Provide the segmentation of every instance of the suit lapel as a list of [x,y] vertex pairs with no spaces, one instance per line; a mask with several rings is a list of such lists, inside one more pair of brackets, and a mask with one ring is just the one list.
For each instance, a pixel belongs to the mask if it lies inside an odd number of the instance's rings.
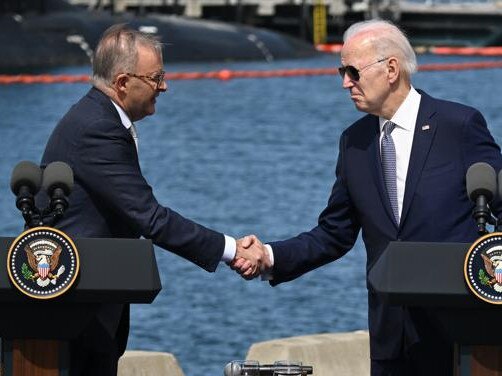
[[432,98],[421,92],[421,101],[417,119],[415,131],[410,158],[407,175],[403,205],[401,216],[401,223],[403,223],[409,210],[419,180],[432,144],[438,126],[433,118],[435,111]]
[[372,123],[371,125],[373,132],[372,136],[373,140],[370,145],[368,156],[370,166],[372,166],[371,171],[373,171],[373,179],[378,190],[380,196],[380,200],[383,204],[386,213],[389,217],[390,221],[397,227],[390,203],[390,201],[385,187],[385,183],[383,177],[379,139],[380,137],[380,129],[379,124],[378,117],[372,115]]

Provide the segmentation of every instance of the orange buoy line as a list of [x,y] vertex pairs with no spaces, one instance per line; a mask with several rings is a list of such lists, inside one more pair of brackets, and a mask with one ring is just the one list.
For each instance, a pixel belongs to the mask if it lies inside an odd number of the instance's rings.
[[[202,72],[174,72],[166,74],[166,80],[183,80],[212,79],[227,80],[239,78],[258,78],[281,77],[313,76],[326,75],[338,75],[338,68],[303,68],[301,69],[288,69],[261,71],[257,70],[243,71],[222,70],[218,71]],[[85,83],[89,81],[89,75],[51,75],[47,74],[37,75],[29,75],[0,75],[0,85],[12,84],[57,83]],[[418,71],[446,71],[465,70],[502,68],[502,61],[478,61],[476,62],[448,63],[425,64],[418,67]]]
[[330,53],[338,53],[340,52],[342,48],[342,44],[319,44],[315,46],[316,50],[323,52]]
[[485,69],[502,68],[502,61],[486,61],[484,62],[480,61],[478,62],[449,63],[445,64],[440,63],[434,64],[425,64],[418,67],[418,71],[444,71],[448,70],[451,71],[462,70]]
[[[502,56],[502,46],[478,47],[457,47],[439,46],[434,47],[415,47],[415,51],[418,53],[427,53],[439,55],[453,55],[476,56]],[[340,53],[343,44],[320,44],[315,46],[318,51],[329,53]]]
[[492,47],[431,47],[429,50],[430,53],[441,55],[466,55],[471,56],[475,55],[482,56],[502,56],[502,46],[494,46]]
[[22,83],[26,84],[37,83],[65,83],[88,82],[89,80],[89,75],[54,75],[44,74],[38,75],[20,74],[18,75],[0,75],[0,84],[7,84]]

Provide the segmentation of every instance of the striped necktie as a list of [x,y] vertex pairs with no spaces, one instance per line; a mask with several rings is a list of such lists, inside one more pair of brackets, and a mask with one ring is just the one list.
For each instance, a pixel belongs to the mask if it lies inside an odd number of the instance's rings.
[[132,122],[130,129],[129,129],[135,143],[136,149],[138,152],[138,136],[136,128],[134,124]]
[[395,127],[395,123],[388,121],[384,123],[383,132],[383,136],[381,142],[381,148],[382,164],[384,179],[392,210],[397,225],[400,221],[399,216],[399,211],[397,193],[396,164],[396,155],[395,146],[391,134]]

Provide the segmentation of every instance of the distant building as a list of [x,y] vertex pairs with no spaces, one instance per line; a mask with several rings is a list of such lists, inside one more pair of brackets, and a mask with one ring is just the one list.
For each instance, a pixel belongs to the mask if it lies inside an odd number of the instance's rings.
[[114,7],[115,11],[120,12],[129,9],[141,7],[150,8],[155,7],[159,8],[178,7],[183,9],[183,15],[190,17],[201,17],[203,12],[204,7],[238,6],[247,7],[251,6],[256,8],[256,14],[260,16],[269,16],[274,14],[274,10],[277,5],[296,5],[298,6],[303,4],[312,5],[316,3],[321,3],[326,5],[329,9],[330,14],[343,14],[346,9],[345,0],[68,0],[72,4],[88,6],[95,8]]

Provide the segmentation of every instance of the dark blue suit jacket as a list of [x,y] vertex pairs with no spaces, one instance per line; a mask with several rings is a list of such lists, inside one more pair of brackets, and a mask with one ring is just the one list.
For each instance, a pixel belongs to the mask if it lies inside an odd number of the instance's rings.
[[[63,219],[58,223],[58,227],[73,237],[136,238],[142,236],[152,240],[156,245],[169,250],[209,271],[214,271],[222,257],[224,246],[224,234],[213,231],[183,217],[176,212],[158,203],[141,172],[134,141],[130,133],[122,124],[118,113],[108,97],[96,88],[92,88],[62,119],[54,130],[48,141],[42,160],[42,168],[54,161],[65,161],[73,170],[75,181],[74,189],[69,197],[69,207]],[[107,318],[104,313],[100,319],[112,336],[118,323],[116,310],[111,309]]]
[[[477,110],[463,105],[433,98],[421,91],[421,100],[409,164],[400,226],[395,223],[383,179],[379,147],[379,127],[378,116],[366,115],[343,132],[340,142],[335,181],[328,204],[320,216],[317,227],[288,240],[270,243],[273,249],[275,259],[273,284],[288,281],[342,256],[353,247],[360,229],[367,252],[367,271],[373,265],[390,241],[471,242],[477,238],[477,228],[472,217],[473,205],[467,196],[465,185],[466,170],[474,163],[482,161],[490,163],[498,172],[502,166],[502,160],[499,148],[488,131],[485,120]],[[371,355],[373,359],[391,359],[399,356],[403,348],[403,339],[407,345],[418,341],[427,330],[411,319],[408,312],[400,307],[392,307],[386,304],[373,292],[369,290],[369,322]]]

